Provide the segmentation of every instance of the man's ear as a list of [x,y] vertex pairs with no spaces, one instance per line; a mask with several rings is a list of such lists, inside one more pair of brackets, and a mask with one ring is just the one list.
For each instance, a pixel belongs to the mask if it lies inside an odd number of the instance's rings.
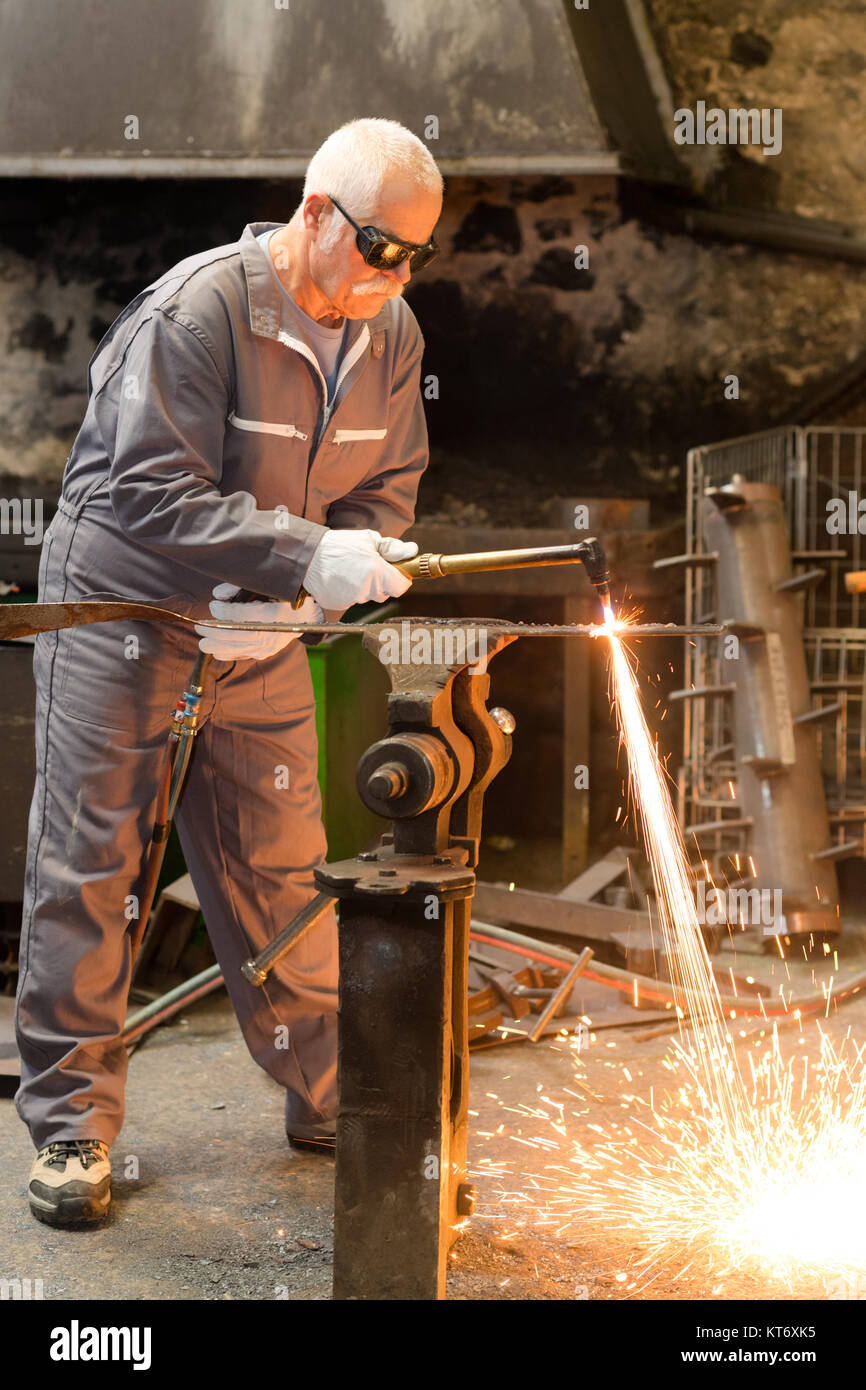
[[328,198],[323,195],[314,193],[307,196],[303,206],[303,221],[305,229],[315,237],[318,233],[322,215],[330,205]]

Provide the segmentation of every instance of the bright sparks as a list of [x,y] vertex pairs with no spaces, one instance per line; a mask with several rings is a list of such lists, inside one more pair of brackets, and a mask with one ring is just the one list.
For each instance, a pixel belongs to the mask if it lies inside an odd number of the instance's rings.
[[[605,609],[611,652],[613,698],[628,765],[631,800],[641,822],[680,1019],[689,1018],[664,1065],[672,1077],[666,1097],[641,1096],[633,1084],[606,1104],[619,1104],[620,1122],[589,1125],[595,1138],[582,1144],[569,1139],[562,1105],[552,1103],[516,1107],[521,1131],[510,1138],[547,1159],[536,1168],[482,1160],[475,1173],[493,1183],[495,1205],[512,1219],[574,1237],[594,1227],[627,1243],[631,1252],[629,1288],[646,1289],[659,1275],[678,1278],[690,1269],[720,1277],[742,1270],[779,1280],[789,1288],[804,1280],[847,1280],[843,1288],[866,1288],[866,1079],[863,1050],[848,1045],[837,1052],[817,1024],[818,1058],[811,1062],[802,1051],[785,1058],[775,1023],[770,1042],[746,1049],[744,1061],[736,1053],[698,921],[690,868],[658,755],[643,712],[636,676],[619,636],[628,627]],[[580,1118],[604,1114],[585,1081],[581,1063],[575,1092],[586,1100]]]

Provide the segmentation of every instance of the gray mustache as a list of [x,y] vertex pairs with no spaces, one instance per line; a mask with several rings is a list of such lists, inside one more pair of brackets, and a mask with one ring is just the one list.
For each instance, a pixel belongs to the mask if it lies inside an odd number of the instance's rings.
[[402,286],[386,279],[384,276],[373,281],[360,283],[352,287],[355,294],[370,294],[387,293],[389,297],[393,297],[402,292]]

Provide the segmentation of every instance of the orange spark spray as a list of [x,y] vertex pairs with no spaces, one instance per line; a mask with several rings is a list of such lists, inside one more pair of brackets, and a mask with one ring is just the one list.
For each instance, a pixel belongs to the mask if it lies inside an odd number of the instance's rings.
[[636,677],[617,632],[618,625],[609,606],[604,612],[610,638],[613,693],[622,742],[628,758],[630,793],[639,813],[647,855],[656,892],[660,921],[677,1003],[695,1022],[691,1043],[694,1064],[718,1110],[732,1123],[742,1104],[743,1092],[734,1054],[724,1025],[720,996],[698,920],[687,857],[658,756],[642,707]]
[[638,810],[681,1022],[680,1037],[665,1065],[677,1080],[675,1095],[656,1102],[627,1091],[621,1098],[627,1118],[620,1124],[590,1126],[599,1139],[583,1144],[565,1139],[562,1106],[518,1107],[518,1113],[536,1123],[545,1119],[565,1144],[537,1135],[517,1141],[544,1154],[556,1143],[560,1160],[519,1178],[527,1187],[508,1187],[509,1165],[482,1160],[475,1174],[498,1182],[498,1205],[523,1213],[523,1223],[552,1228],[561,1234],[595,1224],[629,1242],[635,1280],[627,1288],[644,1288],[675,1260],[681,1273],[703,1263],[717,1281],[746,1264],[790,1287],[805,1277],[843,1280],[842,1289],[866,1287],[866,1211],[861,1196],[866,1179],[866,1074],[862,1049],[836,1052],[818,1024],[820,1056],[807,1077],[806,1057],[784,1060],[775,1022],[770,1043],[755,1057],[747,1052],[748,1074],[744,1077],[728,1030],[697,914],[688,859],[641,702],[635,673],[618,634],[628,630],[607,608],[605,618],[611,653],[612,688],[622,743],[628,758],[631,798]]

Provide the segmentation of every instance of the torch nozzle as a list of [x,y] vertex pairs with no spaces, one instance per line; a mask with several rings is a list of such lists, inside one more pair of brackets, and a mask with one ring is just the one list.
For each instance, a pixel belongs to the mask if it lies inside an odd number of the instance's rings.
[[605,553],[598,540],[593,537],[579,544],[581,558],[590,581],[597,590],[602,607],[606,609],[610,607],[610,580]]

